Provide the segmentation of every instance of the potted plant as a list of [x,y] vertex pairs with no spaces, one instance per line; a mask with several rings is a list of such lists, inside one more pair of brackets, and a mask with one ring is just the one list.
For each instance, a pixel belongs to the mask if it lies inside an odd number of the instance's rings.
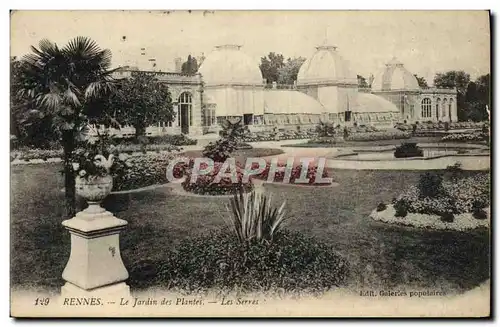
[[110,194],[113,187],[113,179],[111,175],[111,171],[114,161],[115,154],[112,153],[111,147],[104,145],[104,141],[100,140],[94,143],[86,142],[75,150],[72,159],[72,164],[73,168],[76,173],[75,181],[76,193],[87,201],[89,205],[89,210],[100,210],[100,202],[106,198]]

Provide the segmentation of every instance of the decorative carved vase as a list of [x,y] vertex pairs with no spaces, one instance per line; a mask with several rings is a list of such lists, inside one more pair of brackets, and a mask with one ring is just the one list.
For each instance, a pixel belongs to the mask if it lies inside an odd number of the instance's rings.
[[110,174],[103,176],[90,176],[87,178],[82,178],[78,175],[75,180],[76,194],[80,196],[86,200],[89,206],[88,208],[84,210],[87,213],[99,213],[104,211],[104,209],[100,207],[100,203],[110,194],[113,187],[113,180]]

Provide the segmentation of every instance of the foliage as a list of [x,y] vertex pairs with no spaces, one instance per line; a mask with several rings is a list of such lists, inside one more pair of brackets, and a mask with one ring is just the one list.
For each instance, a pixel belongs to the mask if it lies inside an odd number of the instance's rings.
[[423,157],[423,150],[418,147],[416,143],[408,142],[400,145],[401,146],[396,147],[394,154],[395,158],[402,158],[419,157]]
[[440,213],[440,217],[441,221],[449,223],[452,223],[454,221],[454,217],[453,213],[449,212],[442,212],[444,213]]
[[456,87],[458,92],[457,97],[457,111],[459,120],[464,121],[468,120],[479,121],[485,121],[488,117],[485,107],[487,106],[491,107],[490,82],[490,74],[483,75],[479,77],[474,81],[470,81],[470,75],[462,71],[449,71],[445,73],[438,73],[434,79],[434,85],[437,87]]
[[485,210],[484,209],[480,209],[478,210],[474,210],[473,212],[473,216],[475,219],[482,220],[487,219],[487,214]]
[[279,71],[284,65],[284,58],[282,54],[278,54],[271,52],[266,56],[261,58],[261,62],[260,67],[262,74],[263,78],[266,79],[268,84],[272,84],[272,82],[278,82],[279,76]]
[[225,292],[239,291],[244,292],[270,292],[284,291],[290,293],[321,293],[346,284],[349,270],[348,262],[336,253],[335,249],[325,243],[309,237],[304,236],[299,233],[282,230],[274,237],[272,242],[263,242],[253,241],[242,244],[233,233],[222,230],[182,241],[175,250],[158,269],[158,284],[164,283],[172,288],[179,289],[187,293],[218,290]]
[[386,131],[366,132],[362,132],[352,133],[345,139],[348,141],[372,141],[381,140],[404,139],[408,139],[411,137],[411,133],[396,130],[394,131]]
[[[433,187],[434,191],[424,191],[427,193],[422,193],[422,189],[415,186],[411,186],[398,197],[394,206],[402,206],[407,207],[408,211],[413,213],[432,214],[440,215],[449,211],[454,214],[469,213],[473,212],[477,208],[483,208],[488,206],[490,202],[489,179],[487,174],[478,174],[476,175],[447,181],[443,181],[441,187]],[[429,180],[434,180],[432,183],[438,184],[437,179],[426,177]]]
[[395,216],[403,218],[407,216],[409,208],[408,203],[402,199],[397,201],[394,204],[395,211]]
[[382,202],[378,204],[376,209],[378,212],[383,211],[387,209],[387,205],[384,203]]
[[[116,159],[112,170],[113,182],[113,191],[131,190],[148,186],[168,183],[169,182],[166,176],[166,169],[169,163],[175,156],[170,154],[131,156],[121,153]],[[182,176],[182,166],[175,166],[174,173],[174,177],[178,178]]]
[[333,123],[320,121],[316,127],[316,132],[319,137],[328,137],[335,136],[336,134],[336,129]]
[[366,80],[363,76],[359,75],[357,75],[358,87],[361,88],[368,88],[368,84]]
[[199,68],[198,63],[196,58],[190,55],[188,55],[187,61],[182,64],[181,69],[182,74],[187,75],[193,75],[197,73]]
[[111,66],[111,51],[101,49],[93,40],[83,37],[75,37],[65,46],[60,48],[55,44],[45,39],[39,42],[39,48],[31,47],[32,53],[24,56],[20,65],[20,85],[16,90],[17,95],[28,103],[15,111],[23,110],[39,119],[47,119],[51,121],[53,129],[58,135],[64,150],[66,203],[67,215],[72,216],[75,212],[75,182],[70,160],[77,141],[81,140],[88,124],[101,124],[107,126],[116,126],[116,122],[102,104],[102,98],[114,88]]
[[427,88],[428,86],[428,84],[424,77],[420,77],[416,74],[414,74],[414,75],[417,80],[419,87],[423,88]]
[[300,57],[296,58],[288,58],[286,62],[278,69],[278,78],[277,83],[284,85],[293,85],[294,82],[297,81],[297,76],[301,66],[305,62],[306,58]]
[[[196,181],[191,183],[193,164],[192,160],[185,174],[186,178],[182,184],[183,188],[188,192],[203,195],[230,195],[240,191],[247,192],[253,190],[253,184],[250,178],[248,182],[243,182],[243,170],[236,166],[236,182],[235,184],[227,172],[223,172],[224,176],[217,183],[215,180],[220,171],[223,166],[223,162],[215,162],[212,170],[207,174],[197,176]],[[208,168],[207,164],[201,163],[201,169],[203,170]]]
[[53,142],[59,142],[59,136],[52,126],[52,115],[48,114],[42,114],[37,110],[37,106],[26,96],[21,94],[24,83],[22,79],[24,68],[21,67],[25,62],[11,58],[10,65],[10,131],[11,135],[15,136],[16,140],[15,144],[11,144],[11,148],[15,148],[18,146],[27,146],[42,149],[50,148]]
[[130,78],[126,78],[119,81],[117,90],[109,99],[107,104],[112,111],[115,118],[121,125],[132,125],[135,129],[136,138],[144,134],[147,126],[160,122],[172,122],[175,117],[170,92],[168,86],[164,83],[159,82],[156,77],[152,74],[144,72],[134,72]]
[[462,165],[460,162],[456,162],[455,164],[447,166],[445,170],[446,170],[447,173],[449,173],[452,179],[457,179],[463,172]]
[[114,155],[118,155],[111,146],[109,139],[105,137],[102,137],[94,141],[84,141],[79,143],[79,144],[73,153],[71,159],[72,169],[82,178],[87,179],[93,177],[102,177],[109,174],[114,160]]
[[211,159],[215,162],[225,162],[236,149],[243,139],[244,130],[241,119],[235,122],[231,122],[230,120],[224,120],[221,125],[222,129],[220,133],[220,138],[214,142],[210,142],[203,150],[203,156]]
[[234,233],[240,243],[249,243],[254,241],[259,242],[268,242],[272,241],[274,236],[281,231],[287,218],[287,214],[285,208],[286,200],[278,207],[272,206],[272,194],[267,195],[259,190],[254,190],[248,193],[241,192],[241,190],[230,199],[231,209],[231,218],[228,223],[229,227]]
[[426,172],[421,175],[418,182],[418,186],[420,197],[426,197],[435,198],[443,194],[444,191],[443,186],[443,179],[441,174],[433,172]]

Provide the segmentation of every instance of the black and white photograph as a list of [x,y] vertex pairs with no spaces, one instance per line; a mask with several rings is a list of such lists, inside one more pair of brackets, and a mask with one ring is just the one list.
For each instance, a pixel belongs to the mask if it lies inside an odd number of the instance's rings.
[[491,111],[491,13],[487,10],[270,10],[11,10],[10,19],[10,315],[17,318],[146,317],[439,317],[487,318],[491,316]]

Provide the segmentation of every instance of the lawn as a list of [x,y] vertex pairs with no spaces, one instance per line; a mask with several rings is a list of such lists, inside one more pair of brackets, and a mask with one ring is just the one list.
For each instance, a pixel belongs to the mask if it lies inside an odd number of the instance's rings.
[[[268,190],[276,193],[276,199],[287,199],[287,208],[293,217],[288,227],[316,237],[335,246],[339,253],[348,259],[352,266],[349,287],[355,290],[372,288],[394,290],[417,288],[441,290],[451,293],[472,289],[489,278],[489,235],[487,231],[460,232],[450,231],[433,231],[390,225],[372,220],[368,216],[380,201],[389,201],[396,196],[408,185],[416,182],[420,172],[410,171],[367,171],[339,170],[330,172],[339,186],[331,188],[294,188],[276,185],[265,186]],[[69,233],[61,227],[63,194],[59,190],[64,186],[59,164],[16,166],[11,167],[11,281],[13,286],[28,287],[55,291],[64,284],[61,275],[69,255],[70,243]],[[128,282],[133,290],[150,286],[152,279],[156,262],[161,262],[180,240],[223,226],[227,199],[208,199],[173,195],[168,187],[136,193],[112,195],[106,199],[104,206],[129,223],[128,228],[122,233],[121,242],[122,257],[130,275]]]

